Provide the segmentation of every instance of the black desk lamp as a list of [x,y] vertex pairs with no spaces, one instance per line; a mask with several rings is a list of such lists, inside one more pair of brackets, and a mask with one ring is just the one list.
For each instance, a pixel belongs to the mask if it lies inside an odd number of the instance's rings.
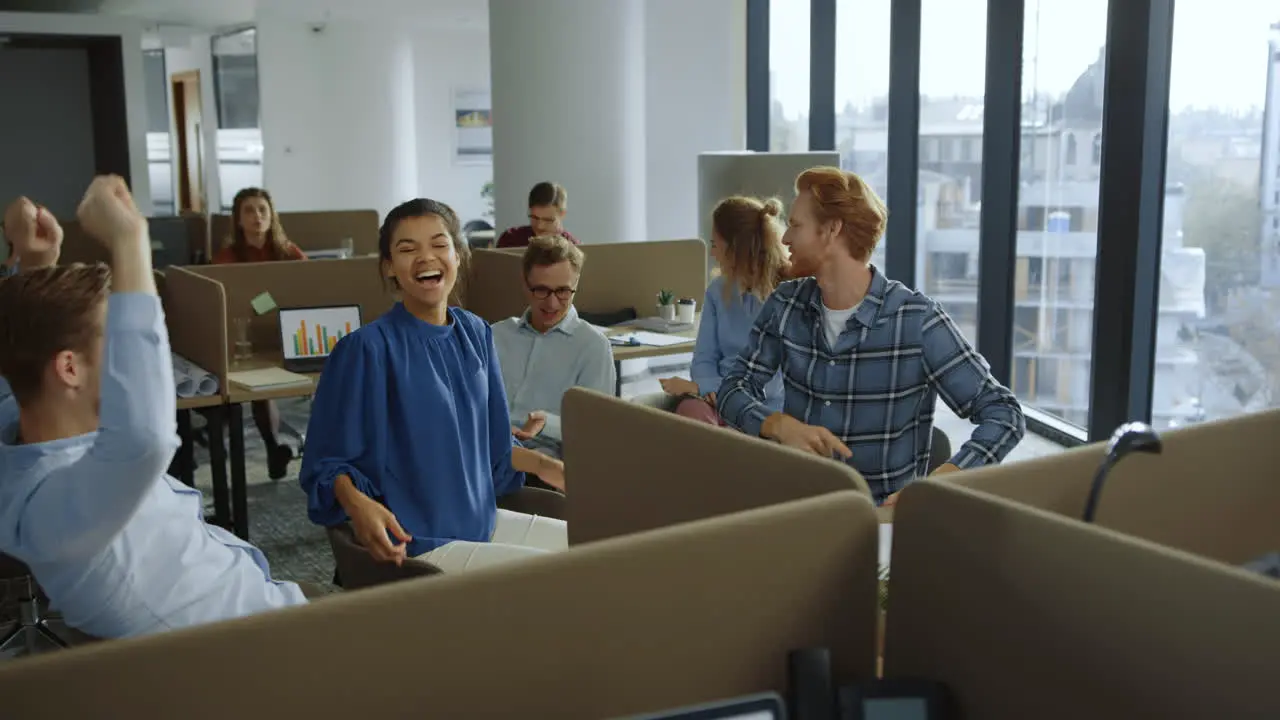
[[1083,520],[1087,523],[1093,523],[1102,488],[1110,472],[1119,461],[1131,453],[1138,452],[1159,455],[1162,451],[1162,442],[1155,430],[1145,423],[1137,422],[1129,422],[1117,428],[1109,441],[1106,455],[1095,475],[1084,511]]

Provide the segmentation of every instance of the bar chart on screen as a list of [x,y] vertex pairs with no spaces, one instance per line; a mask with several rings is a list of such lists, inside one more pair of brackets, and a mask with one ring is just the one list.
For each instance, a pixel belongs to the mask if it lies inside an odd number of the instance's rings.
[[360,326],[360,318],[358,306],[282,310],[280,316],[283,350],[286,359],[324,357],[331,353],[339,341]]

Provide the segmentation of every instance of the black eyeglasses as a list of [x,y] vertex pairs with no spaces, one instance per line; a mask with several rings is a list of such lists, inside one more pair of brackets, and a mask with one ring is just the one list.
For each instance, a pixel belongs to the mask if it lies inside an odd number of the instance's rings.
[[571,299],[576,292],[576,288],[568,287],[555,288],[555,289],[543,286],[529,287],[530,292],[538,299],[546,299],[553,294],[559,299],[563,301],[567,301]]

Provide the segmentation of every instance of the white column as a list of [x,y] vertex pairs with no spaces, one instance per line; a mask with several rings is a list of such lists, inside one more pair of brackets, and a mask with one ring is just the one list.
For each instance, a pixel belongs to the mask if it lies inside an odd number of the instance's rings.
[[383,214],[396,205],[418,195],[413,52],[408,34],[382,23],[344,20],[326,23],[310,23],[298,18],[266,15],[257,20],[265,184],[281,210],[293,211],[372,208]]
[[[569,193],[568,229],[584,243],[642,241],[646,238],[646,209],[644,16],[642,0],[489,0],[496,223],[500,229],[527,223],[527,191],[539,181],[558,181]],[[669,111],[682,113],[676,104]]]

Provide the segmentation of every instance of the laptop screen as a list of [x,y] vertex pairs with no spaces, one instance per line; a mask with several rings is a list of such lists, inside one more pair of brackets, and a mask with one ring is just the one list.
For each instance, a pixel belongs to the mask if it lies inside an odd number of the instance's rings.
[[360,307],[356,305],[325,307],[285,309],[279,311],[283,355],[285,361],[327,357],[339,340],[360,327],[361,323]]

